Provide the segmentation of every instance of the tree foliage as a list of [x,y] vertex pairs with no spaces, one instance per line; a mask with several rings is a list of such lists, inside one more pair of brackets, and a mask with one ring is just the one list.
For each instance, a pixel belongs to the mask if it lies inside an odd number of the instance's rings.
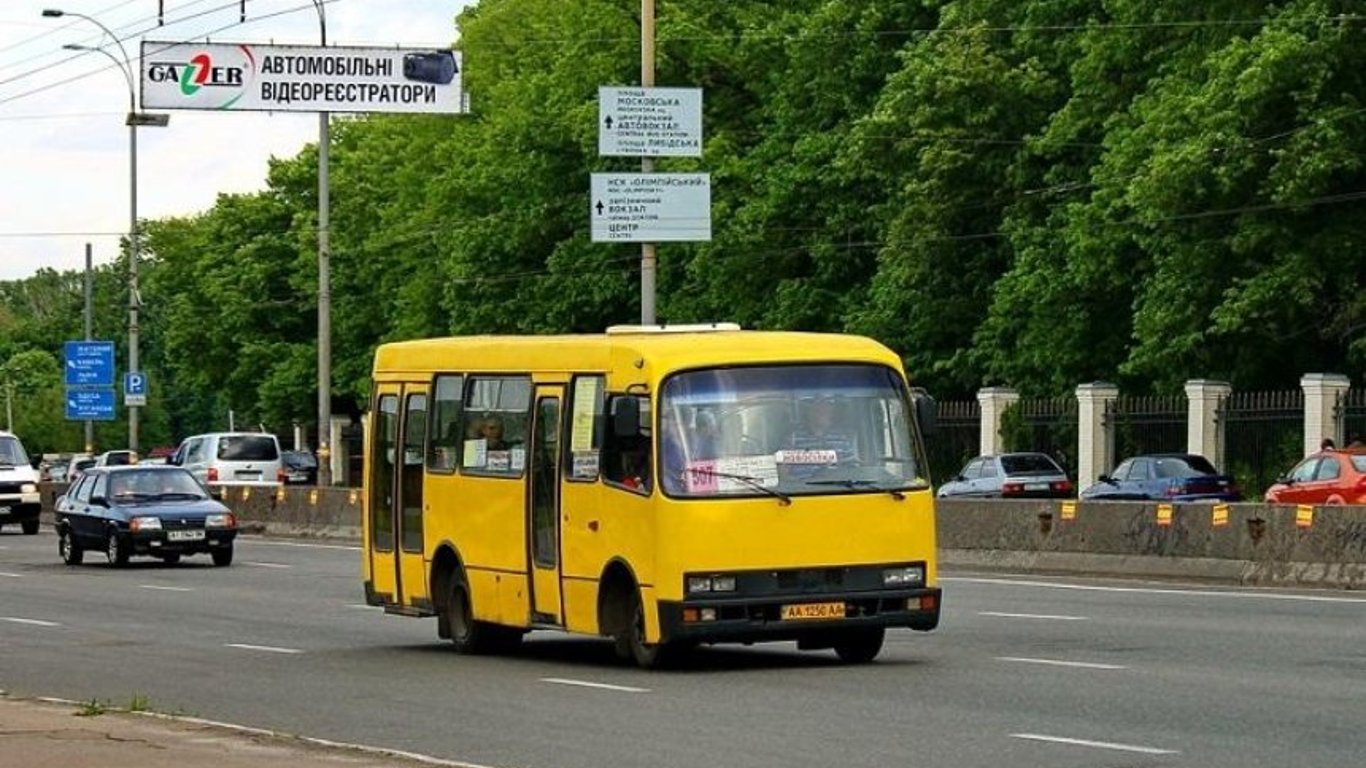
[[[793,0],[785,3],[660,1],[656,84],[704,89],[704,156],[660,160],[659,170],[711,173],[713,240],[659,246],[659,316],[668,322],[735,320],[747,326],[859,332],[879,338],[903,355],[913,378],[945,397],[962,397],[981,385],[1009,385],[1031,394],[1066,393],[1079,382],[1107,378],[1135,391],[1170,391],[1187,378],[1225,378],[1241,389],[1288,387],[1305,371],[1360,372],[1366,364],[1363,232],[1366,142],[1366,21],[1343,0],[1211,0]],[[330,247],[334,380],[339,406],[364,407],[372,349],[386,340],[447,334],[585,332],[638,318],[639,248],[590,242],[589,174],[638,169],[635,160],[597,156],[597,88],[639,83],[639,5],[633,0],[483,0],[456,20],[473,110],[470,115],[333,118]],[[225,197],[200,215],[149,222],[142,284],[143,359],[153,386],[146,430],[157,441],[225,424],[226,414],[279,431],[312,420],[316,400],[317,146],[274,162],[263,191]],[[48,271],[0,286],[0,358],[36,351],[59,363],[61,341],[81,337],[79,274]],[[128,325],[125,259],[96,270],[96,337],[123,339]],[[26,415],[61,387],[39,376],[18,395]],[[26,423],[69,445],[76,433],[57,416]]]

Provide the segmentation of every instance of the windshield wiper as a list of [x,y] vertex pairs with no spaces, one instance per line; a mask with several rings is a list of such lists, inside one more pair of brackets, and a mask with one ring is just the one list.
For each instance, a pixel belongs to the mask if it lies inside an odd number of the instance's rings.
[[689,471],[695,474],[726,478],[739,481],[761,492],[779,499],[782,506],[791,505],[791,499],[788,495],[764,485],[759,478],[751,476],[735,474],[706,469],[693,469]]
[[895,500],[904,500],[905,496],[899,489],[882,487],[876,481],[863,479],[825,479],[823,480],[806,480],[807,485],[841,486],[849,489],[864,488],[872,488],[888,492]]
[[185,498],[197,500],[204,498],[201,495],[188,492],[165,492],[156,494],[156,499],[176,499]]

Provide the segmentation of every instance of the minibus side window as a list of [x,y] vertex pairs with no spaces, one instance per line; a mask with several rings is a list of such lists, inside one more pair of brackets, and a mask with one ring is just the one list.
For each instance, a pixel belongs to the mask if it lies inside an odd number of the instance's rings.
[[520,478],[526,466],[526,442],[531,396],[530,377],[500,376],[471,377],[467,379],[463,418],[463,439],[461,453],[461,469],[467,474]]
[[570,447],[566,454],[565,477],[571,481],[587,482],[596,481],[600,473],[603,448],[604,416],[604,378],[600,376],[576,376],[571,385]]
[[462,397],[463,381],[461,375],[438,375],[433,382],[433,407],[430,414],[430,425],[428,431],[430,442],[427,458],[427,467],[430,472],[453,473],[457,464],[462,441]]
[[[604,481],[638,493],[649,494],[653,485],[651,475],[651,411],[649,398],[643,395],[623,394],[613,394],[608,397],[602,472]],[[631,405],[631,400],[639,416],[634,434],[624,435],[619,433],[616,425],[618,413]]]

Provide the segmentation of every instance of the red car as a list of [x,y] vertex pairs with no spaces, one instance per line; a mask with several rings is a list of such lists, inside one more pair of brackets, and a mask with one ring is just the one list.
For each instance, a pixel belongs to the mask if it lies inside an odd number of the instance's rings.
[[1269,503],[1314,504],[1366,504],[1366,448],[1347,448],[1340,450],[1329,450],[1312,454],[1304,459],[1265,492],[1265,501]]

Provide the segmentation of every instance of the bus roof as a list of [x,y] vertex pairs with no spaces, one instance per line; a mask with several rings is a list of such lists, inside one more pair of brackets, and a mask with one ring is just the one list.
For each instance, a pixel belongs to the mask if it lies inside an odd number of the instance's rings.
[[374,373],[433,372],[444,370],[490,371],[607,371],[638,360],[657,377],[681,369],[748,364],[776,364],[806,362],[855,362],[884,364],[901,371],[901,361],[893,352],[875,340],[853,335],[776,331],[734,330],[702,330],[683,332],[661,332],[651,327],[635,331],[616,327],[611,334],[526,336],[461,336],[388,343],[376,348]]

